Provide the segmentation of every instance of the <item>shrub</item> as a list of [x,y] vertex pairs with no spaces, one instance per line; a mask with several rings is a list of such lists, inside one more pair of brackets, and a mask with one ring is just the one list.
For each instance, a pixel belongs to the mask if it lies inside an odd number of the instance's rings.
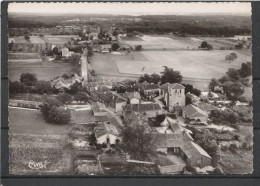
[[73,102],[72,101],[72,98],[69,94],[65,93],[60,93],[57,95],[57,99],[64,104],[69,103]]
[[40,94],[49,94],[53,92],[53,89],[50,83],[51,82],[45,81],[39,81],[36,83],[35,90],[36,92]]
[[35,86],[37,81],[36,75],[31,73],[22,73],[20,77],[20,82],[28,86]]

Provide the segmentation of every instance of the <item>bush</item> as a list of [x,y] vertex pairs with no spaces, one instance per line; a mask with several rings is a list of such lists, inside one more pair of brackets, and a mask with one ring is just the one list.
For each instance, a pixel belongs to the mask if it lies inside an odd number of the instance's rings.
[[64,104],[69,103],[73,102],[72,101],[72,98],[69,94],[65,93],[60,93],[57,95],[57,99]]
[[74,100],[78,102],[78,101],[81,102],[87,102],[89,98],[87,94],[83,92],[81,92],[77,93],[74,97]]
[[35,86],[37,81],[36,75],[31,73],[22,73],[20,77],[20,82],[28,86]]
[[51,82],[45,81],[39,81],[36,83],[35,90],[36,92],[40,94],[48,94],[53,93],[53,89],[50,83]]

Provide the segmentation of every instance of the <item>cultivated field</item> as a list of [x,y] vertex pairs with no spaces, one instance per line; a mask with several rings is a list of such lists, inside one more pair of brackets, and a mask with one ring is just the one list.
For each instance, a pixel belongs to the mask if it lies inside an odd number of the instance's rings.
[[[231,52],[229,51],[211,50],[213,51],[155,51],[144,51],[140,52],[147,60],[130,61],[126,60],[116,60],[117,67],[120,73],[140,74],[149,73],[159,73],[163,70],[163,66],[167,66],[176,70],[180,71],[183,76],[187,78],[193,78],[210,79],[214,77],[218,78],[225,74],[228,68],[239,68],[243,62],[251,61],[251,57],[241,54],[237,53],[239,58],[230,63],[225,60],[225,56]],[[131,55],[135,56],[136,53],[133,51]]]
[[177,37],[176,39],[168,37],[160,36],[153,36],[145,35],[140,38],[142,40],[131,40],[127,38],[122,38],[123,41],[122,42],[126,44],[128,44],[132,46],[138,45],[142,45],[143,49],[146,50],[157,49],[155,50],[172,49],[194,49],[192,48],[196,49],[198,48],[197,45],[187,42],[183,42],[181,39],[180,41]]

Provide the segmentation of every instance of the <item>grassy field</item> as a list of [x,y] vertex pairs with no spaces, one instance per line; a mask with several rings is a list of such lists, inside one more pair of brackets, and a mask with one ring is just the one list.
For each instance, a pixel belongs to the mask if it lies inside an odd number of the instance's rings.
[[[71,162],[70,153],[66,149],[67,134],[69,126],[63,125],[53,125],[45,122],[40,111],[34,110],[23,109],[13,108],[9,108],[9,143],[10,152],[9,161],[10,165],[9,169],[11,174],[20,175],[42,175],[46,174],[50,175],[55,174],[64,174],[68,173],[71,169]],[[30,160],[36,163],[47,162],[46,167],[38,169],[33,169],[29,167]]]
[[9,132],[13,134],[19,134],[50,135],[66,135],[68,128],[68,126],[64,125],[55,125],[47,123],[44,119],[41,112],[37,110],[31,110],[16,108],[9,108]]
[[59,76],[65,73],[72,73],[74,72],[74,68],[73,64],[69,63],[56,63],[49,61],[45,61],[43,66],[42,67],[42,62],[38,62],[34,63],[35,62],[27,63],[28,62],[10,63],[8,64],[9,72],[9,79],[12,81],[17,81],[20,79],[20,75],[23,73],[28,73],[28,72],[36,74],[38,80],[50,80],[57,76]]

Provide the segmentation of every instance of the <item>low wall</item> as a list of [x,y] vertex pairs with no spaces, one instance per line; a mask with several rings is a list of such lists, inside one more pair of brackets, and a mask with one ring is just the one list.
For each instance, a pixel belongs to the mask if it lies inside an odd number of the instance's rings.
[[41,102],[31,101],[21,100],[17,100],[9,99],[9,106],[16,107],[28,108],[35,109],[39,109],[41,104],[43,103]]
[[184,164],[179,164],[181,165],[177,165],[163,166],[159,166],[160,172],[163,174],[176,174],[182,172],[180,171],[184,171],[183,170],[186,165]]

